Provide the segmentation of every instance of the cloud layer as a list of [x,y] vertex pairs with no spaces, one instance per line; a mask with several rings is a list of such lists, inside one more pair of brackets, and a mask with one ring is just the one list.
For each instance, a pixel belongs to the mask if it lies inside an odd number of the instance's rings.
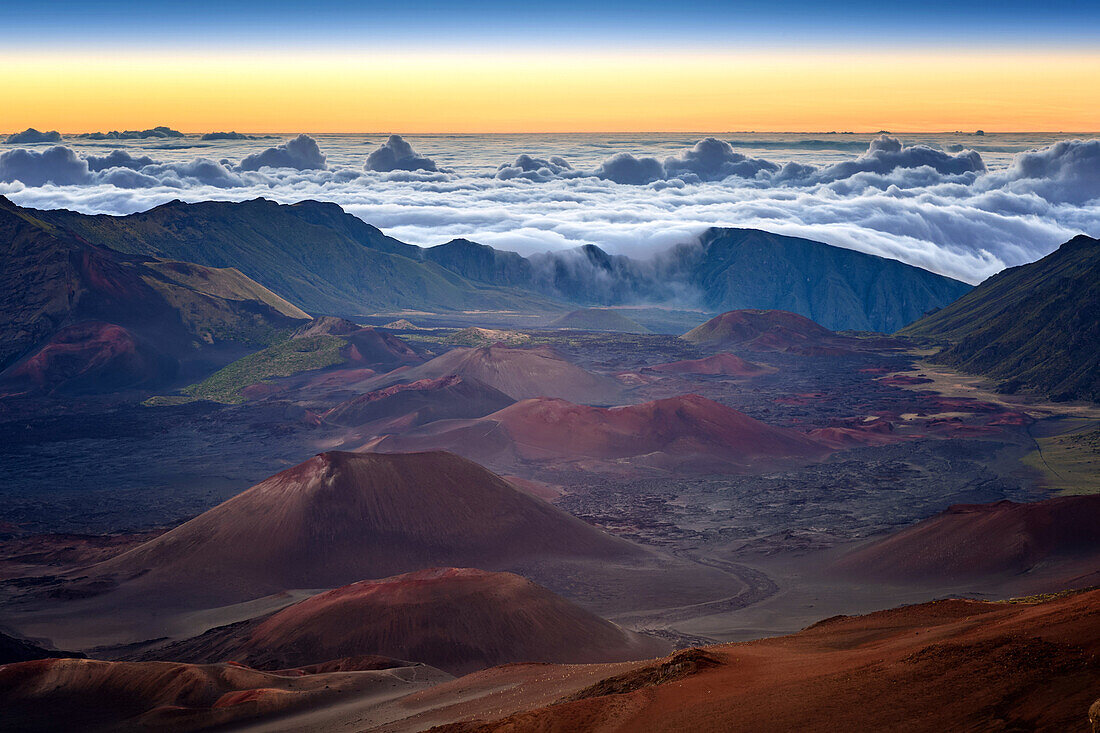
[[[427,246],[459,236],[528,253],[595,243],[611,251],[640,255],[690,240],[709,225],[746,226],[806,237],[890,257],[975,283],[1005,266],[1035,260],[1078,232],[1100,235],[1100,140],[1067,140],[1002,158],[992,169],[979,151],[942,149],[881,135],[858,153],[833,152],[815,159],[785,160],[780,149],[764,158],[742,153],[727,141],[707,137],[661,155],[637,155],[609,147],[602,159],[576,165],[562,156],[512,152],[507,162],[474,172],[445,168],[417,152],[406,140],[394,135],[365,158],[361,141],[335,165],[322,149],[335,142],[303,135],[271,148],[254,141],[237,162],[147,143],[110,143],[93,152],[74,147],[14,148],[0,154],[0,192],[25,205],[128,214],[171,200],[244,199],[262,196],[286,202],[310,198],[332,201],[399,238]],[[473,142],[455,142],[450,165]],[[216,149],[231,153],[239,148],[223,142]],[[800,149],[794,144],[787,149],[793,158]],[[1002,144],[986,137],[988,148]]]

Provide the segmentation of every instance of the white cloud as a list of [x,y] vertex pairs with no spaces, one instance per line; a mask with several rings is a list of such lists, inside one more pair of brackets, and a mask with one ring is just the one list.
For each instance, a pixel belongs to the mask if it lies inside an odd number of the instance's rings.
[[20,148],[13,149],[0,154],[0,181],[10,182],[19,181],[27,186],[40,186],[50,183],[58,185],[70,185],[87,183],[93,180],[87,162],[78,156],[69,148],[62,146],[55,146],[39,151]]
[[[1035,260],[1079,232],[1100,236],[1100,141],[1069,141],[1024,153],[988,172],[978,155],[949,154],[924,145],[907,146],[885,137],[858,156],[831,154],[817,163],[784,163],[743,156],[724,145],[668,146],[662,158],[622,154],[598,163],[600,151],[582,169],[554,156],[519,155],[512,163],[471,173],[448,170],[360,171],[361,147],[348,146],[342,165],[323,170],[285,167],[244,170],[206,158],[153,160],[173,153],[153,147],[128,147],[124,157],[108,150],[82,158],[63,146],[37,151],[14,149],[0,155],[0,191],[20,204],[44,208],[63,207],[93,213],[129,213],[172,200],[247,199],[261,196],[287,202],[310,198],[334,202],[399,239],[430,246],[458,236],[527,253],[595,243],[611,252],[645,255],[691,239],[708,226],[744,226],[800,236],[894,258],[975,283],[1005,266]],[[746,176],[728,171],[746,162]],[[682,167],[669,178],[669,160]]]
[[245,157],[239,165],[239,169],[245,171],[254,171],[264,167],[277,168],[292,168],[300,170],[323,170],[327,168],[326,157],[321,151],[315,139],[304,133],[281,145],[269,148],[259,153]]
[[429,158],[422,156],[406,141],[399,135],[390,135],[387,141],[370,153],[364,166],[365,170],[380,172],[403,171],[423,171],[434,172],[439,170],[437,164]]

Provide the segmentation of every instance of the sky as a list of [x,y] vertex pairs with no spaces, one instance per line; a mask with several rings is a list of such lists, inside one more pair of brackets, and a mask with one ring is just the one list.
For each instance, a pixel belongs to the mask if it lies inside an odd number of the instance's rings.
[[164,124],[186,131],[234,129],[252,132],[536,132],[730,130],[857,131],[1031,130],[1084,132],[1100,129],[1100,3],[1053,0],[1049,2],[813,2],[806,0],[735,2],[466,2],[282,2],[238,0],[155,3],[120,0],[44,0],[7,6],[0,30],[0,131],[15,131],[31,126],[68,132],[141,128]]

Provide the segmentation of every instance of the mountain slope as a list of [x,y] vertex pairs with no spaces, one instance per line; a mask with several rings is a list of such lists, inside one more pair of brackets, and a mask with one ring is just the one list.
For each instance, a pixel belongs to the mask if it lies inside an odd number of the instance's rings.
[[890,333],[915,320],[932,308],[950,303],[972,289],[966,284],[893,260],[804,239],[750,229],[712,228],[702,235],[700,250],[682,249],[689,280],[703,295],[703,305],[716,312],[750,308],[783,310],[798,313],[832,330],[866,330]]
[[233,269],[220,269],[126,254],[91,244],[0,198],[0,367],[9,389],[82,392],[162,384],[187,375],[208,372],[309,318],[306,313]]
[[563,311],[563,303],[588,306],[684,303],[716,312],[739,308],[777,308],[800,313],[830,328],[893,331],[930,310],[948,304],[970,289],[968,285],[899,262],[812,241],[754,230],[711,228],[696,243],[682,245],[645,260],[608,253],[593,245],[525,257],[462,239],[424,249],[395,240],[329,202],[305,201],[290,206],[260,199],[243,202],[173,202],[130,216],[88,216],[64,210],[37,211],[33,214],[90,242],[125,252],[187,261],[213,267],[235,267],[249,277],[312,312],[352,317],[375,311],[414,309],[438,312],[478,309],[550,313]]
[[1100,296],[1100,241],[1082,235],[1070,240],[1053,253],[1033,263],[1011,268],[991,277],[957,301],[903,329],[900,333],[943,341],[949,344],[934,360],[973,373],[979,373],[1004,382],[1006,390],[1028,389],[1060,399],[1086,399],[1100,402]]
[[262,198],[238,203],[216,201],[196,203],[172,202],[129,216],[84,215],[64,210],[36,211],[35,215],[91,241],[123,252],[184,260],[214,267],[234,267],[261,284],[315,313],[353,316],[379,310],[410,308],[444,311],[458,309],[522,309],[533,311],[560,309],[541,296],[476,284],[430,261],[421,261],[421,249],[391,238],[333,204],[310,201],[285,206]]
[[[837,570],[854,577],[894,582],[935,583],[945,580],[971,580],[1003,577],[1013,579],[1041,565],[1048,590],[1069,585],[1094,584],[1100,576],[1100,495],[1064,497],[1023,504],[1005,501],[990,504],[953,506],[939,514],[847,554],[836,563]],[[1092,570],[1092,576],[1074,582],[1074,576]]]
[[257,669],[286,669],[357,656],[374,655],[418,661],[456,675],[511,662],[615,662],[656,656],[668,650],[668,644],[622,629],[516,574],[471,569],[435,568],[378,580],[367,580],[322,593],[267,616],[211,630],[202,635],[143,654],[143,658],[205,663],[235,661]]

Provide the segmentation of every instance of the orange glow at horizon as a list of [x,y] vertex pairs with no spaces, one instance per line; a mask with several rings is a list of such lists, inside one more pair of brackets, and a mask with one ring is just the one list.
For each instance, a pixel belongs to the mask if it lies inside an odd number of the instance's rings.
[[0,52],[4,73],[0,80],[0,130],[57,129],[65,133],[168,125],[187,132],[235,129],[244,132],[381,132],[422,133],[704,131],[872,131],[880,129],[915,132],[983,129],[989,131],[1097,131],[1100,127],[1100,54],[1037,52],[1029,56],[1005,53],[914,52],[688,53],[401,54],[301,53],[278,55],[135,54],[110,58],[55,54],[13,55]]

